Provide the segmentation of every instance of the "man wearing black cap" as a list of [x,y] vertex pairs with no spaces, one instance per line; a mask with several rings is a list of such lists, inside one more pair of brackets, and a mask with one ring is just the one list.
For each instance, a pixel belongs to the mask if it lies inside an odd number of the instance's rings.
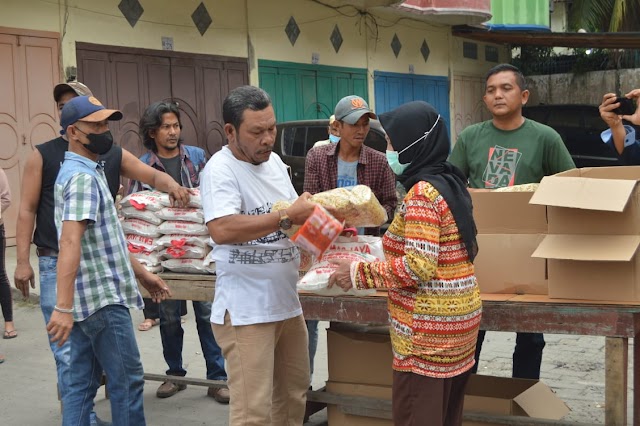
[[[365,100],[358,96],[352,95],[340,99],[335,108],[335,121],[340,137],[339,142],[313,148],[308,152],[305,163],[304,191],[313,194],[341,187],[348,187],[358,185],[365,185],[369,186],[386,211],[389,218],[393,218],[397,200],[395,185],[395,176],[389,166],[385,155],[363,144],[370,129],[370,119],[377,119],[376,115],[368,106]],[[313,362],[318,341],[317,321],[307,321],[311,370],[313,375]],[[366,228],[365,234],[379,235],[379,228]]]
[[[37,145],[30,155],[25,166],[22,185],[21,201],[16,231],[17,257],[17,265],[14,275],[15,285],[26,298],[29,294],[29,287],[35,288],[34,272],[29,260],[31,237],[37,248],[40,283],[40,304],[46,324],[50,320],[56,300],[56,273],[58,257],[58,240],[54,220],[54,185],[68,147],[66,134],[50,141]],[[104,172],[113,198],[118,191],[120,176],[152,183],[161,190],[168,192],[174,199],[184,203],[188,202],[188,191],[177,184],[169,175],[157,171],[144,164],[129,152],[115,145],[104,155],[100,156],[99,161],[104,168]],[[60,397],[64,397],[67,387],[67,378],[69,370],[69,344],[60,345],[49,342],[56,364]],[[77,96],[91,95],[89,88],[80,82],[69,82],[56,85],[53,92],[58,111],[62,110],[65,104]],[[98,423],[93,415],[92,425]]]
[[57,272],[57,299],[47,329],[52,341],[63,344],[70,339],[70,364],[74,367],[69,371],[67,392],[63,400],[63,425],[88,424],[95,394],[99,386],[102,369],[107,373],[113,423],[119,425],[144,425],[143,394],[143,369],[128,308],[142,309],[143,303],[135,278],[149,291],[155,301],[163,300],[171,294],[161,278],[149,272],[130,255],[123,230],[102,167],[98,162],[98,156],[107,153],[113,144],[113,140],[107,122],[122,119],[121,111],[105,109],[94,96],[81,96],[68,101],[61,113],[62,132],[68,134],[69,148],[55,183],[55,223],[59,239],[59,256]]

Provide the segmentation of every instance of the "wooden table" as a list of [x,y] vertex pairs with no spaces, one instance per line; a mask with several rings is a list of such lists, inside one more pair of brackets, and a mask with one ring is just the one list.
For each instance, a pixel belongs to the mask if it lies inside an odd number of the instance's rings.
[[[482,294],[483,304],[482,329],[494,331],[512,331],[601,336],[606,337],[605,356],[605,425],[627,425],[627,391],[628,339],[640,336],[640,305],[572,300],[550,299],[545,296],[496,294]],[[379,292],[377,296],[360,298],[354,297],[327,297],[306,293],[299,293],[305,319],[356,324],[388,324],[387,302],[385,292]],[[170,287],[174,299],[207,301],[213,298],[215,275],[160,274]],[[631,424],[640,424],[640,344],[633,344],[633,418]],[[319,392],[310,392],[311,400],[333,401],[331,396],[313,395]],[[158,380],[165,376],[149,377]],[[510,421],[504,424],[515,424],[518,422]],[[537,424],[532,419],[528,424]],[[572,424],[557,422],[552,424]]]

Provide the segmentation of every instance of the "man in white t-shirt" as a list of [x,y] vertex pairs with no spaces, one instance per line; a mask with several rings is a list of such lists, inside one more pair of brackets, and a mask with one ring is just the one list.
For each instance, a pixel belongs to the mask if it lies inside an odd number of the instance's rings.
[[315,207],[308,199],[311,195],[304,193],[285,211],[272,212],[271,207],[277,200],[293,200],[298,197],[291,183],[285,164],[272,150],[276,134],[276,119],[269,95],[261,89],[251,86],[242,86],[231,91],[223,103],[224,130],[229,143],[209,160],[201,177],[201,192],[206,223],[215,246],[211,254],[216,263],[217,278],[211,318],[214,334],[227,362],[228,384],[231,396],[229,425],[284,426],[300,426],[303,422],[309,377],[308,337],[296,288],[300,253],[283,232],[294,224],[303,224]]

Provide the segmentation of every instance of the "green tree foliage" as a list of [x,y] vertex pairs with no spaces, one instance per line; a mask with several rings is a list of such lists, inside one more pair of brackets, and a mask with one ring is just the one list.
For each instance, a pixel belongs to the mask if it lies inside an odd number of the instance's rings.
[[571,31],[576,31],[583,28],[589,32],[635,32],[640,31],[640,0],[573,0],[569,13],[569,27]]

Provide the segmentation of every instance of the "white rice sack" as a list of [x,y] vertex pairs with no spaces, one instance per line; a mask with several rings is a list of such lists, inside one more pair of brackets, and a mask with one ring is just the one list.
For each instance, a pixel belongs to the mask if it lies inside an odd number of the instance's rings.
[[124,207],[120,210],[123,217],[129,219],[133,218],[140,219],[155,225],[160,225],[164,220],[156,215],[153,211],[149,210],[139,210],[133,207]]
[[153,238],[160,237],[162,234],[159,229],[159,226],[150,223],[140,219],[124,219],[122,222],[122,227],[125,234],[133,234]]
[[208,267],[214,270],[215,272],[215,262],[212,258],[212,254],[210,251],[209,253],[203,260],[203,264],[205,268]]
[[353,237],[348,237],[340,236],[332,243],[328,250],[329,251],[354,251],[366,254],[371,255],[377,260],[385,261],[382,239],[381,237],[358,235]]
[[[190,201],[187,207],[196,208],[202,209],[202,205],[200,192],[199,188],[189,188],[190,196]],[[170,199],[167,193],[167,198],[162,198],[160,201],[164,207],[171,207]]]
[[164,248],[169,247],[179,247],[185,244],[197,246],[205,248],[209,246],[209,242],[210,238],[207,234],[206,236],[196,235],[169,234],[168,235],[164,235],[157,240],[158,247]]
[[133,252],[132,247],[134,250],[138,249],[144,251],[153,251],[159,249],[158,239],[156,238],[132,234],[127,234],[125,235],[127,242],[130,251]]
[[198,223],[204,223],[204,214],[202,209],[192,208],[183,208],[165,207],[156,213],[157,217],[161,220],[167,220],[184,221]]
[[308,291],[325,296],[339,296],[343,295],[364,296],[375,295],[376,289],[369,289],[363,290],[352,288],[345,292],[343,289],[336,285],[328,289],[329,277],[337,270],[337,265],[331,263],[331,260],[338,259],[345,259],[351,261],[355,261],[372,262],[377,260],[374,256],[354,251],[337,250],[339,251],[327,251],[319,262],[315,263],[303,277],[297,282],[297,289]]
[[211,263],[205,264],[206,259],[169,259],[161,262],[161,265],[166,269],[176,272],[183,273],[206,274],[215,274],[215,263]]
[[208,228],[203,224],[190,222],[176,221],[172,220],[170,221],[166,221],[158,226],[158,232],[162,234],[174,234],[195,235],[199,235],[203,236],[209,234]]
[[158,251],[134,251],[136,252],[131,252],[134,258],[136,258],[141,264],[149,266],[155,266],[160,265],[161,261]]
[[157,191],[146,190],[131,194],[123,198],[120,204],[123,207],[131,207],[140,210],[160,211],[165,205],[165,201],[169,206],[169,198],[168,194]]
[[188,259],[203,259],[207,255],[211,248],[185,244],[180,247],[173,246],[162,249],[159,252],[160,257],[163,259],[171,259],[175,258]]
[[152,273],[157,273],[162,272],[162,267],[160,264],[151,266],[152,265],[144,265],[143,263],[143,267],[148,271]]

